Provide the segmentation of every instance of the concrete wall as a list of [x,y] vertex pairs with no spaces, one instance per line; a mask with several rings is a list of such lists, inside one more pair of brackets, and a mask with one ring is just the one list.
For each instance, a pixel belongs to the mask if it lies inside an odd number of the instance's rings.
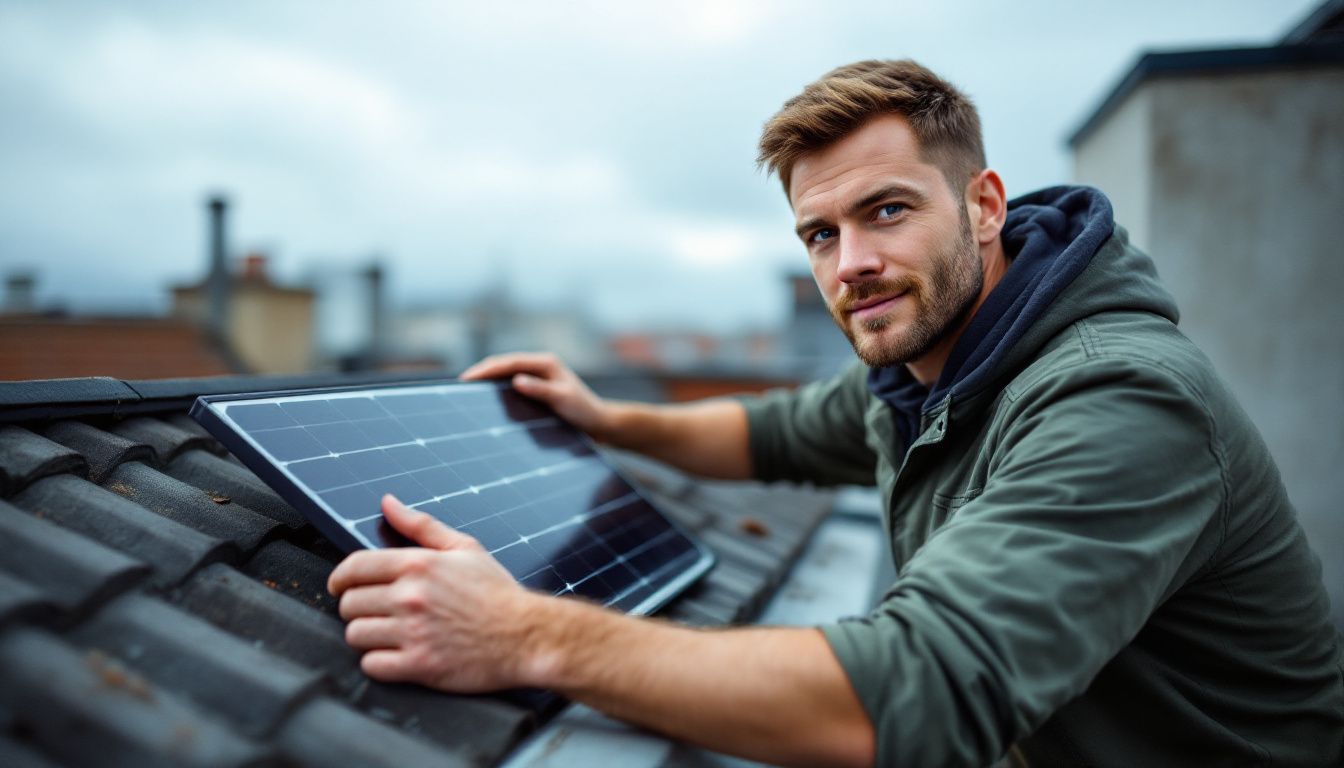
[[[315,363],[314,317],[314,295],[308,291],[242,283],[235,285],[230,294],[226,329],[230,346],[238,357],[252,372],[268,374],[300,373],[313,370]],[[204,324],[207,306],[205,291],[198,287],[173,289],[173,315],[198,324]]]
[[[1121,136],[1117,119],[1078,148],[1079,181],[1110,191],[1112,185],[1129,209],[1136,185],[1147,187],[1147,230],[1141,240],[1182,308],[1181,329],[1208,354],[1265,437],[1324,569],[1336,622],[1344,628],[1344,252],[1339,245],[1344,211],[1344,68],[1321,69],[1165,79],[1143,84],[1130,101],[1146,101],[1148,122]],[[1126,167],[1137,157],[1146,159],[1146,172]]]
[[1133,244],[1146,251],[1150,250],[1150,218],[1152,170],[1150,127],[1152,123],[1151,100],[1147,89],[1140,89],[1129,97],[1075,152],[1074,161],[1075,180],[1103,188],[1112,203],[1116,219],[1127,231]]

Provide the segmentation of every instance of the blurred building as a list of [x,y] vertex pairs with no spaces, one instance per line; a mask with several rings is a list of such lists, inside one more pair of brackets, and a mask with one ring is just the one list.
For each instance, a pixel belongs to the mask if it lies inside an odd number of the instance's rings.
[[210,242],[208,270],[201,282],[172,287],[172,315],[206,330],[234,356],[240,366],[250,372],[279,374],[312,371],[315,365],[314,319],[315,293],[310,287],[279,285],[269,274],[267,257],[259,252],[245,255],[236,269],[231,265],[227,245],[227,202],[220,197],[209,201]]
[[585,312],[573,306],[538,307],[521,305],[503,288],[494,288],[465,301],[448,301],[441,304],[414,306],[391,312],[386,345],[392,359],[436,359],[441,367],[459,370],[488,355],[522,350],[554,352],[574,368],[584,370],[600,369],[610,365],[611,359],[604,342],[604,335]]
[[41,307],[36,300],[36,276],[27,272],[8,275],[4,303],[0,308],[0,380],[105,376],[127,379],[181,378],[239,373],[298,373],[314,370],[314,292],[306,287],[279,285],[268,274],[266,256],[254,253],[243,258],[234,269],[227,248],[227,203],[220,197],[209,201],[209,259],[205,278],[194,284],[173,287],[172,315],[75,315]]
[[[244,257],[240,271],[229,276],[223,338],[245,368],[254,373],[299,373],[314,370],[314,291],[305,287],[284,286],[274,283],[267,273],[267,259],[263,254],[252,253]],[[172,287],[172,314],[196,326],[206,326],[208,317],[209,297],[206,282]]]
[[781,348],[783,356],[803,379],[829,378],[856,360],[852,347],[836,325],[811,273],[794,273],[787,276],[790,285],[791,307],[790,316],[782,338]]
[[620,366],[664,371],[708,367],[751,369],[758,370],[777,367],[779,360],[779,334],[774,332],[711,333],[693,330],[667,331],[629,331],[611,334],[606,341],[614,362]]
[[148,316],[71,316],[61,311],[42,311],[35,298],[36,277],[23,273],[8,276],[4,303],[0,308],[0,380],[46,379],[97,376],[138,379],[221,375],[234,372],[226,354],[197,325],[180,320]]
[[1340,258],[1338,216],[1344,205],[1344,1],[1324,3],[1276,46],[1165,52],[1145,54],[1070,139],[1077,181],[1102,188],[1112,199],[1117,218],[1137,245],[1151,254],[1181,310],[1181,329],[1211,357],[1269,443],[1316,551],[1323,556],[1337,623],[1344,627],[1344,522],[1338,508],[1344,487],[1344,319],[1344,259]]

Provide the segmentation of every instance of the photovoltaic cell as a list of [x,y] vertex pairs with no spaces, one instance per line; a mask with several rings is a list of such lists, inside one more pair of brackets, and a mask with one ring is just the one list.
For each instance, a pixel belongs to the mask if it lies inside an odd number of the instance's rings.
[[574,594],[634,613],[651,612],[711,567],[713,557],[662,515],[603,459],[584,436],[544,406],[515,392],[507,384],[454,382],[298,392],[201,397],[190,414],[333,541],[346,550],[406,544],[382,519],[379,499],[390,492],[405,503],[477,538],[522,584],[557,595]]

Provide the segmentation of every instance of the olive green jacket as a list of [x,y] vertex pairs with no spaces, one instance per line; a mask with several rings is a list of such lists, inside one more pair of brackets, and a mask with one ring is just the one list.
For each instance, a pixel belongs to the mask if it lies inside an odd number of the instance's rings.
[[821,628],[876,729],[878,766],[989,765],[1006,754],[1035,766],[1344,765],[1344,661],[1316,561],[1264,442],[1206,359],[1177,329],[1175,304],[1158,283],[1151,260],[1132,248],[1119,228],[1016,346],[992,384],[977,392],[955,393],[925,414],[920,435],[905,452],[888,406],[869,393],[862,365],[829,380],[747,401],[753,462],[760,478],[877,485],[899,577],[872,614]]

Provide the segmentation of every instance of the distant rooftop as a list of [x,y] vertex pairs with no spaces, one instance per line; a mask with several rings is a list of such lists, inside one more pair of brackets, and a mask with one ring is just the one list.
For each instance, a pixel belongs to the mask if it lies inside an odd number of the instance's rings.
[[215,376],[238,372],[227,353],[197,325],[176,319],[145,317],[49,317],[41,315],[0,315],[0,380],[14,380],[88,376],[112,376],[132,378],[154,378]]
[[1289,69],[1344,64],[1344,0],[1327,0],[1276,44],[1265,47],[1243,47],[1143,53],[1127,73],[1066,141],[1074,149],[1084,141],[1143,83],[1157,78]]

